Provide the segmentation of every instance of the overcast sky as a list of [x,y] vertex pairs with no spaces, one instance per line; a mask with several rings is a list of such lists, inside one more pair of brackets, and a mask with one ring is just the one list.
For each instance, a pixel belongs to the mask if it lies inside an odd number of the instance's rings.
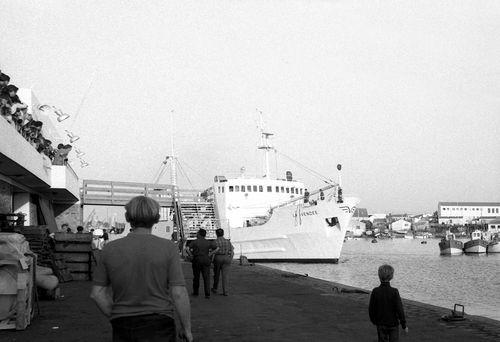
[[[76,145],[85,152],[90,166],[81,170],[76,160],[74,167],[82,179],[94,179],[151,182],[166,155],[170,153],[170,110],[174,110],[175,149],[195,188],[207,188],[215,175],[235,173],[244,165],[249,173],[260,172],[256,107],[264,113],[268,128],[276,134],[273,143],[279,151],[323,175],[336,176],[336,164],[343,164],[344,193],[358,195],[369,212],[430,212],[437,209],[437,201],[500,201],[500,1],[283,1],[217,1],[16,1],[2,2],[0,13],[1,68],[18,87],[32,87],[40,102],[55,105],[74,116],[59,125],[82,136]],[[312,189],[322,183],[297,165],[282,157],[277,159],[281,177],[289,169]]]

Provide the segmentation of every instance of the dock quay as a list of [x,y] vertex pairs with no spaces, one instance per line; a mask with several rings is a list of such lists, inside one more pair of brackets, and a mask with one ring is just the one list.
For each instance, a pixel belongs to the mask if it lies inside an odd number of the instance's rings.
[[[191,302],[193,334],[196,341],[370,341],[376,341],[376,329],[368,320],[368,306],[369,294],[361,291],[334,291],[333,288],[353,290],[354,288],[301,275],[276,270],[262,265],[241,266],[236,263],[231,267],[229,296],[212,295],[209,300],[202,296],[190,298]],[[42,341],[111,341],[111,326],[89,297],[91,281],[74,281],[61,284],[62,299],[40,302],[40,314],[33,319],[31,325],[24,331],[0,331],[0,341],[5,342]],[[500,341],[500,322],[477,316],[468,316],[463,322],[443,322],[439,317],[450,313],[449,309],[403,299],[410,333],[401,337],[401,341]],[[192,272],[190,263],[182,263],[189,293],[191,291]]]

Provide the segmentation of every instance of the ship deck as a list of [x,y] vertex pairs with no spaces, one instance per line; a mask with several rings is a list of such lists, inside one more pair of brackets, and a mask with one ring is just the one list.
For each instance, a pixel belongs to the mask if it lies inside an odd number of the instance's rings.
[[[376,341],[376,328],[369,323],[367,310],[369,295],[361,293],[340,293],[331,289],[342,285],[279,271],[262,266],[241,266],[234,264],[231,269],[229,297],[214,295],[208,300],[203,297],[191,298],[193,331],[196,341]],[[65,298],[55,301],[40,301],[40,313],[25,331],[0,331],[0,340],[4,342],[27,341],[111,341],[111,328],[89,297],[91,282],[72,282],[60,285]],[[480,317],[473,316],[462,322],[448,323],[438,320],[442,315],[449,314],[449,309],[404,300],[410,333],[403,340],[408,341],[500,341],[500,322]],[[183,263],[187,284],[191,284],[192,275],[190,264]]]

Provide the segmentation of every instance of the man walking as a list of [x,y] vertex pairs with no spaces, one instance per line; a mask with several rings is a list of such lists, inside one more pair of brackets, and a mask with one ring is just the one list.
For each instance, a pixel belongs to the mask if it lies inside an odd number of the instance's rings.
[[125,217],[133,229],[126,237],[112,241],[103,248],[99,262],[95,272],[91,297],[103,313],[110,318],[113,329],[113,342],[138,341],[176,341],[176,330],[174,318],[174,306],[179,317],[181,329],[180,334],[188,341],[192,342],[189,299],[177,249],[172,242],[152,235],[151,228],[160,219],[158,202],[148,197],[138,196],[127,203]]
[[198,296],[199,289],[200,272],[203,278],[205,298],[210,298],[210,272],[211,256],[217,252],[218,248],[215,242],[206,240],[206,230],[200,229],[197,234],[197,239],[191,242],[189,246],[189,253],[192,257],[193,281],[193,296]]
[[230,267],[234,254],[234,249],[230,241],[224,238],[224,229],[217,229],[216,232],[217,238],[216,242],[218,249],[215,254],[214,263],[214,279],[212,291],[217,294],[219,279],[222,272],[222,283],[223,295],[226,296],[228,295],[228,282],[227,284],[228,279],[229,265]]

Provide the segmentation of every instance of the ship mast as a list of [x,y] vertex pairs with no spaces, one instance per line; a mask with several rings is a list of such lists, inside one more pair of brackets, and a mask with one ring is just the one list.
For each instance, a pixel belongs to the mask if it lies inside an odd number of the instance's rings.
[[260,144],[258,147],[258,149],[264,150],[264,163],[263,168],[264,176],[262,176],[266,179],[269,179],[270,177],[269,156],[269,152],[275,148],[269,145],[269,137],[273,135],[273,133],[267,132],[265,131],[264,127],[263,116],[262,111],[258,110],[260,122],[259,121],[260,135]]

